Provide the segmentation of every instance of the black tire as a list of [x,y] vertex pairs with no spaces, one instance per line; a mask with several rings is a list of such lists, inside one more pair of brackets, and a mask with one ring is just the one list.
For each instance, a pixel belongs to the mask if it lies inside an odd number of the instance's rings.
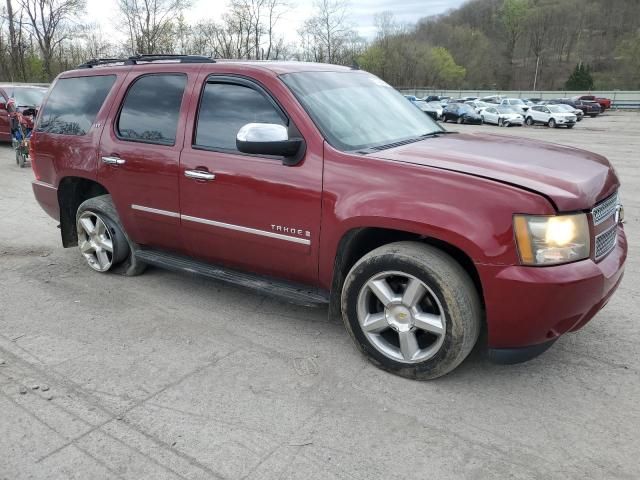
[[501,118],[499,118],[498,121],[498,125],[499,127],[503,127],[504,125],[504,120]]
[[[360,259],[347,275],[342,291],[341,300],[342,317],[347,330],[362,353],[378,367],[407,378],[425,380],[436,378],[446,374],[454,369],[468,356],[477,341],[480,332],[482,319],[480,298],[473,282],[461,265],[443,251],[431,246],[415,242],[397,242],[377,248]],[[413,276],[429,287],[440,303],[445,321],[445,334],[441,344],[436,352],[430,357],[418,363],[409,363],[396,360],[378,350],[365,334],[358,319],[358,301],[361,291],[370,279],[376,275],[386,271],[401,272]]]
[[76,223],[81,214],[88,211],[98,215],[109,229],[111,234],[114,248],[112,266],[108,271],[114,273],[121,274],[127,276],[135,276],[143,273],[146,268],[146,264],[136,259],[134,252],[138,249],[138,245],[131,241],[127,235],[122,225],[112,200],[111,195],[102,195],[87,200],[80,205],[77,211],[76,218]]
[[532,126],[534,125],[534,121],[533,121],[532,117],[526,117],[525,122],[526,125],[528,126]]
[[464,123],[464,121],[463,117],[459,116],[458,116],[456,120],[457,125],[458,124],[460,124]]
[[443,123],[447,123],[447,116],[445,115],[442,116],[442,121]]
[[556,128],[557,126],[556,122],[552,117],[548,122],[548,127],[552,128]]

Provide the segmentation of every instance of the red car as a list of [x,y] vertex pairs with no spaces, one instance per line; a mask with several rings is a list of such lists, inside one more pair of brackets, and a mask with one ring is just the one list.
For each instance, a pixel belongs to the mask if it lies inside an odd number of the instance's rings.
[[376,365],[409,378],[430,379],[452,371],[470,352],[485,327],[491,358],[504,363],[523,361],[545,351],[561,334],[581,328],[606,304],[622,279],[627,250],[616,174],[605,157],[573,148],[499,135],[450,134],[377,77],[356,69],[312,63],[216,61],[200,57],[141,56],[119,61],[94,61],[58,76],[40,112],[32,139],[33,189],[39,204],[60,223],[63,246],[77,246],[93,270],[136,275],[148,264],[209,276],[305,305],[329,303],[329,314],[341,316],[356,345]]
[[38,107],[41,103],[47,91],[47,88],[37,86],[25,85],[14,85],[10,84],[4,85],[0,85],[0,141],[5,142],[11,142],[12,138],[12,132],[11,117],[10,113],[7,109],[7,104],[11,99],[17,108],[19,113],[26,109],[33,109]]
[[603,112],[607,109],[611,108],[612,101],[610,99],[602,97],[597,97],[593,95],[585,95],[581,96],[574,97],[574,100],[579,100],[595,102],[599,104],[601,108],[602,112]]

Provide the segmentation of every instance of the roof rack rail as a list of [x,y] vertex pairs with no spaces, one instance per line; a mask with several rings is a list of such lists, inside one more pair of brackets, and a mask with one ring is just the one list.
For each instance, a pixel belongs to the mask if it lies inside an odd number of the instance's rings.
[[83,69],[84,68],[92,68],[98,66],[120,63],[124,65],[135,65],[139,63],[146,63],[158,61],[174,61],[178,63],[215,63],[215,60],[210,57],[195,55],[154,54],[140,54],[126,58],[96,58],[88,60],[84,63],[75,68]]

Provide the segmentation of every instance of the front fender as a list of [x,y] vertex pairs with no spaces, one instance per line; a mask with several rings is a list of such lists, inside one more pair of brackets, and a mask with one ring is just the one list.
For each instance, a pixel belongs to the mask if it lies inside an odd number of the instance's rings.
[[514,213],[554,214],[554,208],[544,197],[514,186],[483,178],[441,169],[341,153],[331,150],[332,155],[325,155],[324,185],[319,273],[321,285],[331,285],[334,263],[342,237],[355,228],[377,227],[411,233],[445,242],[465,252],[477,264],[512,265],[518,262],[512,227],[512,217]]

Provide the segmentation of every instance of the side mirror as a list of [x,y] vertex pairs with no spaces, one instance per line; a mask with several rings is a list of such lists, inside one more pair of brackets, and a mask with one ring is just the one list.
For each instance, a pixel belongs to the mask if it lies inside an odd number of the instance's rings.
[[241,152],[251,154],[280,156],[285,157],[283,163],[290,165],[294,165],[300,161],[304,152],[304,142],[302,138],[297,138],[289,139],[287,127],[278,124],[256,123],[250,123],[243,126],[239,131],[236,137],[236,143],[237,149]]

